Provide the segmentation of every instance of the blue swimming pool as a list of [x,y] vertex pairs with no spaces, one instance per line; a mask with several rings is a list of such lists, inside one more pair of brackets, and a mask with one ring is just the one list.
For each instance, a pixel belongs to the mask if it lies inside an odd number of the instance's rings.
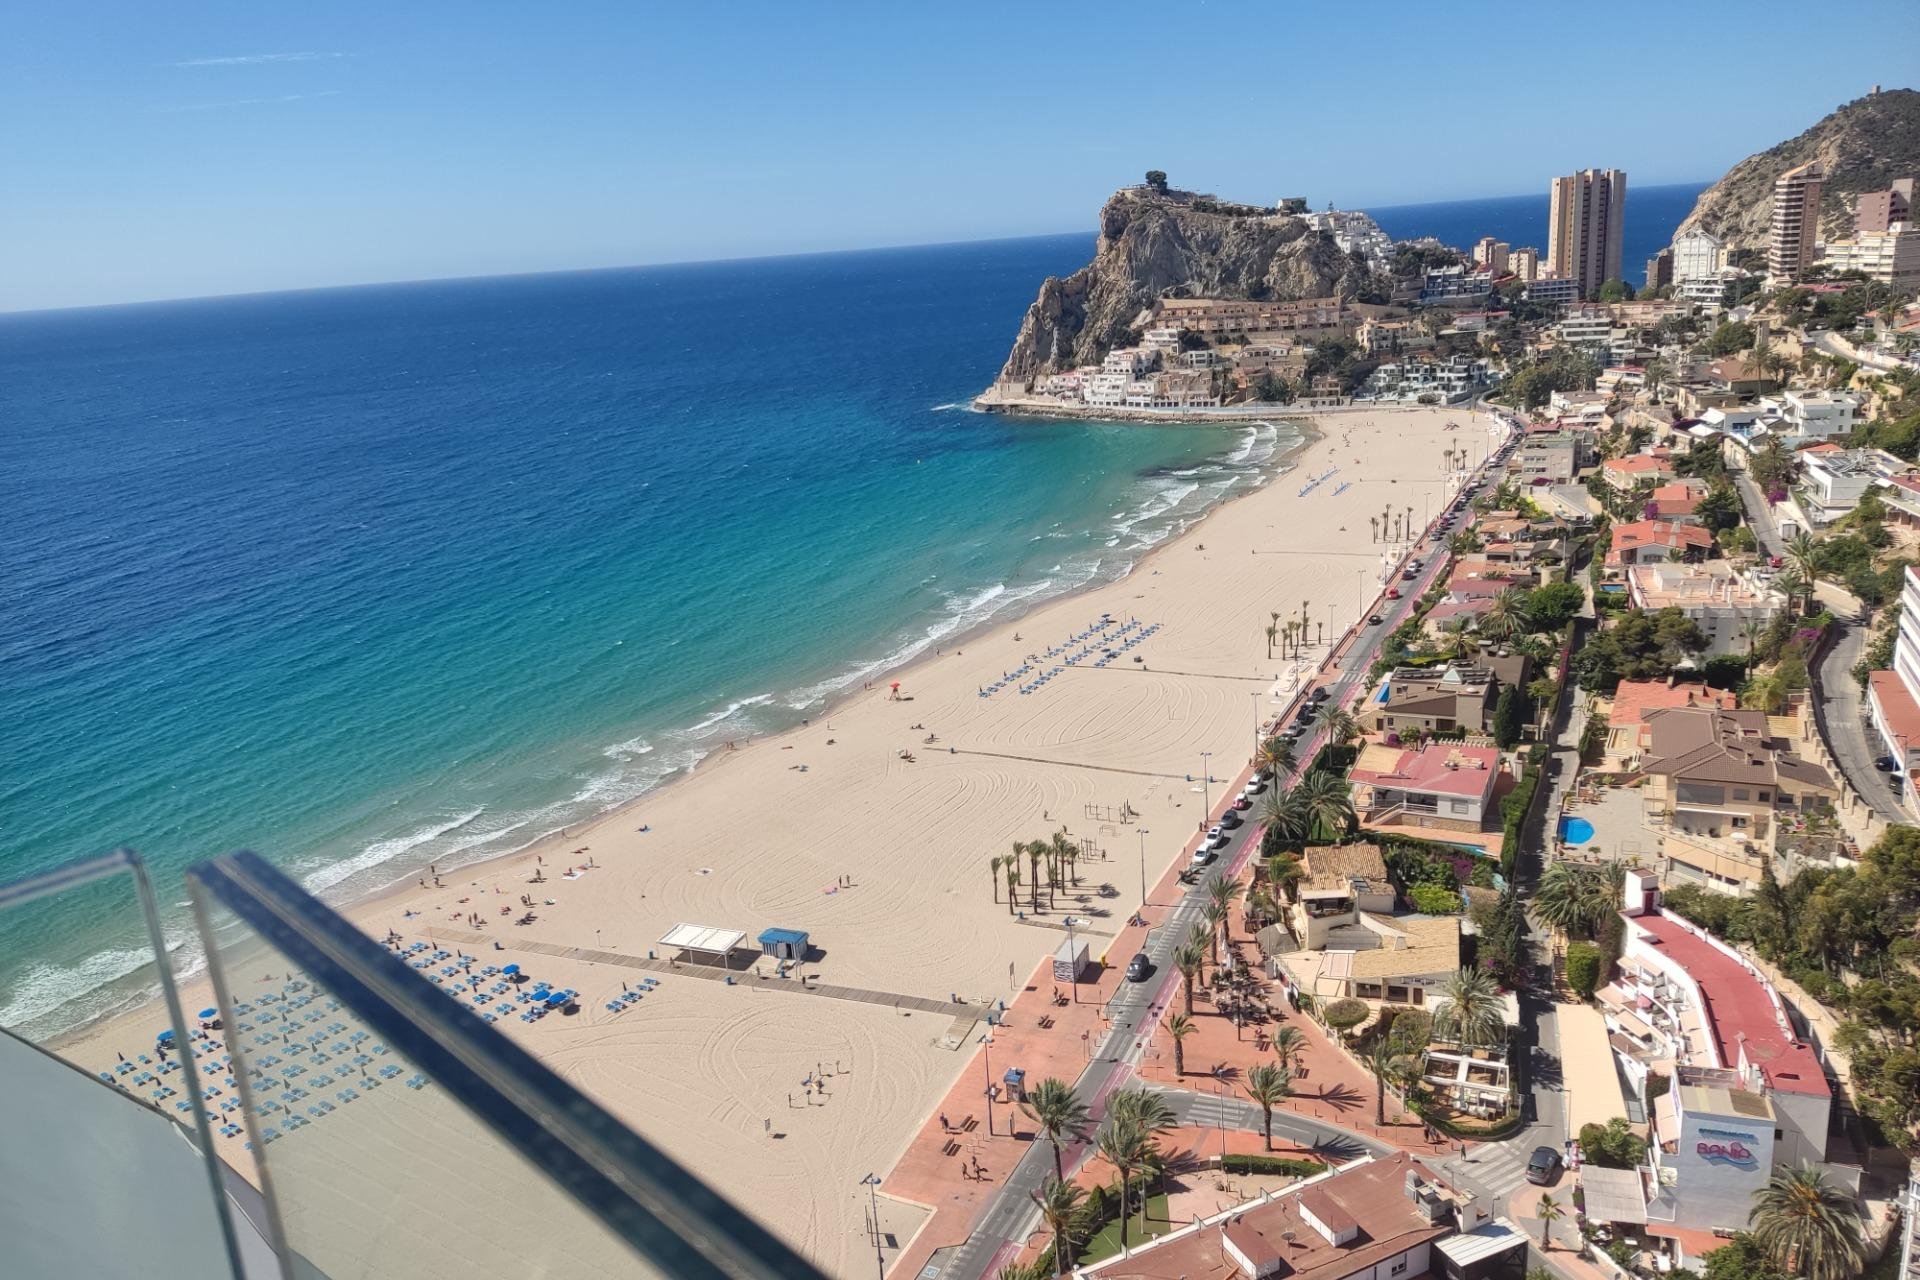
[[1594,838],[1594,828],[1590,821],[1583,818],[1563,816],[1559,821],[1558,832],[1560,840],[1568,844],[1577,845],[1588,843]]

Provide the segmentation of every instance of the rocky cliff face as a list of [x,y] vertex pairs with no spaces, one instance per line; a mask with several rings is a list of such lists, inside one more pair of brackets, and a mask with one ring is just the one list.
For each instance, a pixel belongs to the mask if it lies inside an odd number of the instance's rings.
[[1094,261],[1068,277],[1047,279],[1026,315],[1000,379],[1020,381],[1098,360],[1121,340],[1144,307],[1167,293],[1230,299],[1288,300],[1351,293],[1367,275],[1330,238],[1296,217],[1248,217],[1199,206],[1189,197],[1130,189],[1116,193],[1103,207]]
[[1730,249],[1764,249],[1771,212],[1773,181],[1786,170],[1811,161],[1820,161],[1828,174],[1822,201],[1822,230],[1828,238],[1850,234],[1855,200],[1859,192],[1883,189],[1895,178],[1920,175],[1920,92],[1899,88],[1849,102],[1795,138],[1742,161],[1702,194],[1679,231],[1702,227],[1727,240]]

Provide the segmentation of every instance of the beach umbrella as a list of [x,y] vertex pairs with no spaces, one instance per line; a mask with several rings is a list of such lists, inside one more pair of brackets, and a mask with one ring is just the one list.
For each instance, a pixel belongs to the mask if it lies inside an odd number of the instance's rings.
[[502,973],[508,975],[517,975],[520,971],[520,967],[516,962],[503,967]]
[[217,1009],[211,1007],[201,1010],[197,1016],[201,1019],[211,1019],[217,1016]]
[[560,1006],[565,1004],[572,998],[564,992],[550,994],[547,999],[547,1003],[551,1006]]
[[172,1029],[167,1029],[158,1033],[156,1037],[156,1043],[162,1043],[170,1042],[173,1039],[175,1034]]

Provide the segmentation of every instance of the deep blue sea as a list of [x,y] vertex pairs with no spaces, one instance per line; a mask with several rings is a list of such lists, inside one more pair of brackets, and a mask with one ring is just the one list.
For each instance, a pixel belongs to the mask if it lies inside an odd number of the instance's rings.
[[[1387,234],[1395,240],[1432,236],[1448,245],[1469,251],[1482,236],[1491,235],[1516,247],[1531,245],[1546,254],[1550,199],[1544,188],[1535,195],[1384,207],[1366,210]],[[1622,268],[1630,285],[1644,286],[1646,260],[1670,244],[1674,233],[1707,183],[1635,187],[1629,179],[1622,236]]]
[[[0,317],[0,881],[125,843],[154,865],[170,928],[184,937],[180,868],[209,854],[251,846],[331,895],[357,894],[420,868],[499,853],[646,791],[727,740],[787,726],[870,674],[966,630],[1125,568],[1272,460],[1286,430],[1014,422],[961,409],[995,374],[1040,280],[1088,261],[1091,234],[748,262],[349,289]],[[97,1014],[136,994],[137,921],[124,900],[92,894],[0,918],[0,1024]]]

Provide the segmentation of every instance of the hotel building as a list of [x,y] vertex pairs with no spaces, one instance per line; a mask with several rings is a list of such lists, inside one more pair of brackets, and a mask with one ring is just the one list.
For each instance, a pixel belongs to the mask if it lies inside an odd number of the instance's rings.
[[1810,163],[1787,170],[1774,183],[1767,258],[1768,272],[1776,284],[1797,281],[1815,261],[1815,250],[1819,237],[1819,215],[1825,175],[1818,163]]
[[1677,283],[1706,278],[1717,278],[1726,265],[1725,245],[1723,239],[1696,227],[1673,240],[1673,279]]
[[1548,264],[1554,276],[1573,281],[1579,298],[1591,298],[1605,281],[1622,278],[1622,239],[1627,178],[1623,171],[1589,169],[1553,180],[1550,190],[1550,207]]

